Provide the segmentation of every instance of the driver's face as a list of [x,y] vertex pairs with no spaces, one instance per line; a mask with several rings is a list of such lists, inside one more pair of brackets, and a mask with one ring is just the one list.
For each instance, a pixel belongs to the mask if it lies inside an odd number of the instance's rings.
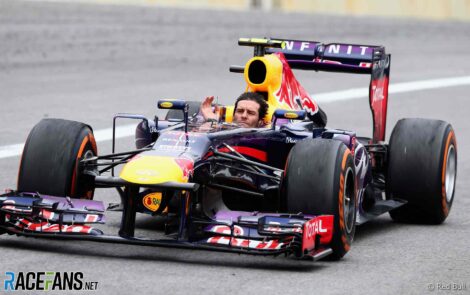
[[233,122],[238,124],[242,127],[247,128],[253,128],[259,126],[259,110],[260,106],[257,102],[250,100],[242,100],[238,102],[237,107],[234,113]]

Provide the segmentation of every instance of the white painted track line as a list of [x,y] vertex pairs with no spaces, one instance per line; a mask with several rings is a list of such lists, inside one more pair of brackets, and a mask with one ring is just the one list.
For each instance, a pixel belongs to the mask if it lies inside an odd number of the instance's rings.
[[[389,95],[394,94],[417,91],[441,88],[452,87],[457,86],[470,85],[470,76],[464,76],[460,77],[456,77],[435,79],[400,83],[390,84],[389,89]],[[360,88],[354,88],[342,91],[329,92],[327,93],[314,94],[313,97],[318,103],[326,103],[361,98],[368,97],[369,87],[362,87]]]
[[[470,85],[470,76],[463,76],[461,77],[455,77],[416,81],[392,84],[389,87],[389,94],[393,94],[441,88]],[[361,87],[340,91],[321,93],[313,95],[314,99],[319,103],[328,103],[361,98],[368,97],[368,87]],[[0,146],[0,159],[18,156],[21,155],[24,144],[11,144],[13,145]],[[116,132],[116,139],[127,137],[134,135],[136,123],[132,125],[125,125],[117,127]],[[108,129],[95,130],[94,134],[97,142],[107,141],[112,139],[112,128],[106,128]]]
[[0,146],[0,159],[5,158],[19,156],[22,152],[24,145],[25,144],[14,144],[12,145]]
[[[3,146],[0,146],[0,159],[11,157],[20,156],[23,150],[24,143],[20,144],[16,144]],[[118,126],[116,129],[116,139],[121,138],[128,137],[134,134],[137,123],[133,125],[128,125]],[[94,135],[97,142],[101,142],[105,141],[112,140],[112,128],[105,128],[107,129],[94,130]]]

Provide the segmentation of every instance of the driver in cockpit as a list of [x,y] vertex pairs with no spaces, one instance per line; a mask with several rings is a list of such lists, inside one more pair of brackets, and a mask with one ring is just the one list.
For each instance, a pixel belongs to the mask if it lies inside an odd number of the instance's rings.
[[[261,94],[254,92],[245,92],[240,95],[235,102],[233,118],[233,122],[239,125],[240,127],[249,128],[263,127],[265,124],[264,117],[266,116],[268,109],[268,105],[264,98]],[[218,117],[217,113],[219,109],[212,110],[212,103],[214,99],[214,96],[210,96],[205,98],[201,105],[200,110],[206,122],[217,121]]]

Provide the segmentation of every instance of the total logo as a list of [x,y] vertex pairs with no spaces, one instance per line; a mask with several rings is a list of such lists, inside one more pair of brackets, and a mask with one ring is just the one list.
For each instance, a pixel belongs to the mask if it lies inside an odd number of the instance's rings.
[[305,225],[306,237],[309,239],[313,237],[315,235],[319,233],[326,233],[328,229],[324,228],[323,227],[321,218],[320,220],[319,220],[316,219],[308,221]]
[[375,86],[372,86],[373,97],[373,101],[379,101],[384,99],[384,91],[383,87],[378,87],[374,85]]

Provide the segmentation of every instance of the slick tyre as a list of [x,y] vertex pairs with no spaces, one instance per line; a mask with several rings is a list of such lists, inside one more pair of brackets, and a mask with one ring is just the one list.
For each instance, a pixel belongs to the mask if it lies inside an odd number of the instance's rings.
[[288,157],[285,170],[285,177],[283,183],[283,192],[288,212],[318,215],[334,215],[334,227],[333,238],[330,246],[334,253],[328,257],[333,260],[341,259],[349,250],[355,234],[356,203],[355,172],[353,158],[349,149],[341,142],[328,139],[308,139],[298,142],[292,149]]
[[387,176],[387,193],[389,197],[403,199],[408,203],[390,212],[392,219],[398,222],[429,224],[440,224],[447,218],[453,202],[457,171],[457,147],[455,135],[451,125],[445,121],[425,119],[402,119],[395,125],[390,139],[389,150],[389,164]]
[[81,198],[92,199],[94,192],[94,182],[92,176],[82,175],[79,166],[80,159],[92,157],[97,155],[97,146],[91,128],[87,125],[78,122],[59,119],[43,119],[31,130],[24,147],[19,170],[17,191],[32,192],[37,192],[43,194],[57,196],[69,196],[73,198]]

